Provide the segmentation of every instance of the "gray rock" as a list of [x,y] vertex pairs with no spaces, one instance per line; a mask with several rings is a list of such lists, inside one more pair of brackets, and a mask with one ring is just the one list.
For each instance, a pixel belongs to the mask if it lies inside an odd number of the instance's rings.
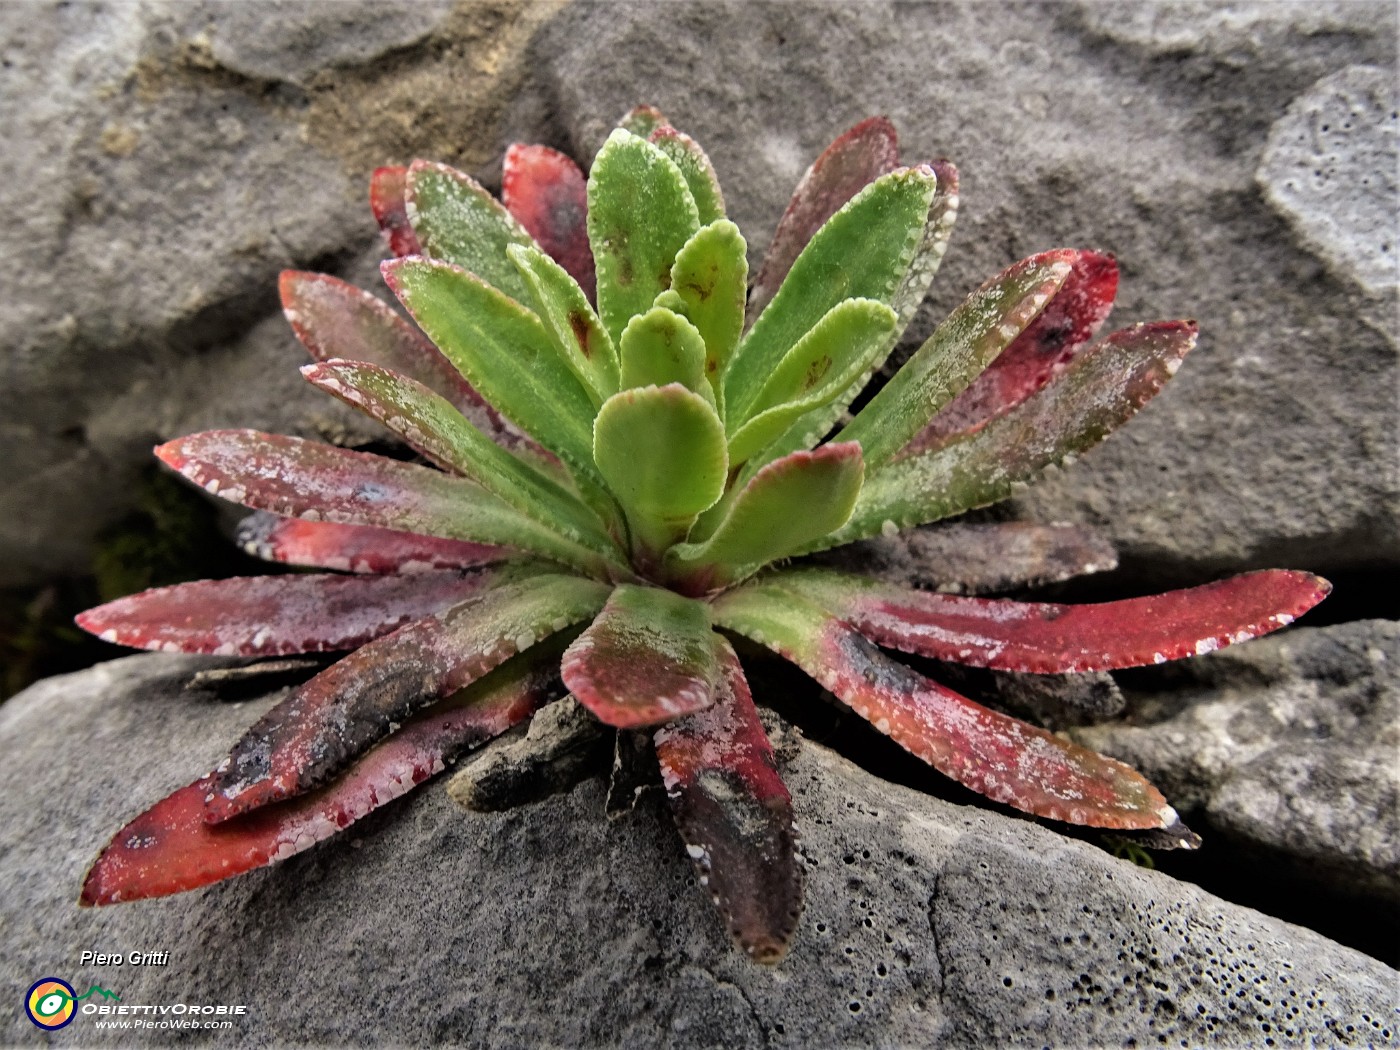
[[1396,87],[1395,70],[1354,65],[1322,80],[1297,99],[1273,126],[1258,177],[1271,204],[1295,226],[1303,240],[1332,265],[1376,294],[1395,286],[1400,221],[1397,217],[1396,135],[1400,125],[1400,90]]
[[[0,708],[0,865],[3,980],[21,990],[46,974],[111,988],[127,1003],[247,1003],[232,1035],[243,1046],[300,1043],[729,1047],[1148,1045],[1396,1045],[1395,970],[1310,932],[1223,901],[1022,820],[936,800],[873,778],[815,743],[781,749],[803,836],[808,905],[791,955],[776,971],[755,967],[729,946],[654,792],[624,821],[607,821],[600,778],[533,806],[497,814],[463,814],[436,780],[336,839],[269,870],[179,897],[83,912],[72,904],[85,866],[122,820],[216,761],[227,742],[276,698],[224,705],[181,692],[181,681],[206,660],[159,655],[133,657],[39,684]],[[82,951],[170,951],[165,968],[79,966]],[[19,1017],[18,995],[0,1003],[7,1041],[36,1045],[50,1040]],[[151,1045],[162,1032],[101,1038],[116,1045]],[[93,1038],[92,1018],[79,1016],[70,1034],[80,1042]],[[230,1033],[192,1033],[181,1042],[226,1044]]]
[[1170,672],[1170,689],[1158,694],[1128,691],[1136,723],[1076,730],[1076,739],[1139,768],[1168,795],[1187,821],[1210,841],[1233,844],[1272,858],[1274,873],[1393,908],[1400,903],[1400,674],[1400,624],[1390,621],[1363,621],[1324,628],[1304,628],[1181,663]]

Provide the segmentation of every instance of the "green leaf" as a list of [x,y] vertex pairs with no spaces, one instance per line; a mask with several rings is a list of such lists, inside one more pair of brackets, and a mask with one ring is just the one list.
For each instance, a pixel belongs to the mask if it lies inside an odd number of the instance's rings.
[[622,391],[605,403],[595,422],[594,454],[598,467],[612,490],[625,507],[643,552],[656,555],[685,534],[696,515],[719,500],[728,473],[723,425],[708,401],[678,384],[665,386]]
[[432,340],[493,406],[562,458],[574,472],[596,478],[592,457],[592,420],[595,409],[589,395],[557,353],[547,329],[533,313],[471,273],[448,263],[410,258],[387,261],[381,266],[387,283]]
[[837,436],[838,440],[860,442],[871,471],[887,462],[927,425],[932,416],[972,382],[1034,319],[1071,272],[1074,252],[1046,252],[1016,264],[979,288],[947,318],[909,360]]
[[523,514],[575,542],[615,559],[621,554],[607,536],[597,518],[570,493],[487,438],[443,398],[412,379],[368,363],[337,361],[304,367],[302,371],[310,381],[380,421],[435,459],[469,478]]
[[667,553],[666,564],[690,592],[703,593],[733,583],[770,562],[786,556],[841,527],[848,520],[860,491],[864,473],[859,446],[852,443],[826,445],[814,451],[794,453],[763,468],[738,496],[726,517],[707,541],[677,545]]
[[532,246],[513,245],[507,249],[509,257],[529,285],[538,314],[550,332],[563,360],[599,405],[618,390],[618,359],[617,352],[582,289],[566,270],[541,250]]
[[576,698],[606,724],[629,729],[658,724],[703,710],[714,702],[717,665],[714,637],[706,604],[656,587],[623,584],[615,588],[597,618],[564,653],[561,670],[563,681]]
[[669,126],[656,128],[648,137],[650,142],[671,158],[681,172],[696,203],[699,220],[703,225],[723,218],[726,213],[724,200],[717,176],[706,153],[692,137]]
[[487,191],[468,175],[441,164],[416,161],[408,171],[406,194],[408,215],[426,256],[462,267],[512,298],[524,301],[530,293],[526,284],[505,253],[510,244],[533,245],[533,240],[521,224]]
[[722,219],[700,229],[681,249],[672,268],[670,290],[659,298],[656,305],[668,305],[672,295],[684,305],[678,310],[691,320],[703,337],[706,349],[706,375],[719,394],[719,380],[738,346],[743,326],[747,276],[746,243],[735,223]]
[[620,128],[612,133],[595,160],[588,183],[588,233],[597,268],[599,313],[610,336],[618,343],[628,320],[650,308],[657,295],[671,285],[671,268],[677,253],[700,226],[695,202],[678,167],[662,150]]
[[632,319],[624,330],[621,341],[621,387],[626,389],[677,383],[713,402],[713,394],[705,375],[706,347],[700,332],[684,317],[665,308],[657,307]]
[[639,137],[645,139],[662,127],[668,125],[668,121],[662,112],[655,106],[643,104],[635,107],[627,112],[618,122],[618,127]]
[[835,306],[787,354],[760,391],[753,404],[751,418],[734,428],[730,440],[730,463],[741,463],[779,437],[795,419],[836,399],[855,381],[868,374],[874,358],[886,348],[896,325],[896,313],[886,305],[867,299],[849,299]]
[[978,431],[932,451],[896,460],[868,477],[849,523],[826,540],[809,546],[803,553],[839,545],[880,533],[937,520],[1004,499],[1051,464],[1062,464],[1094,445],[1131,416],[1162,388],[1196,340],[1195,322],[1160,322],[1118,331],[1076,357],[1048,386]]
[[753,401],[773,370],[793,346],[837,303],[856,296],[888,303],[899,293],[922,239],[937,180],[929,168],[895,170],[867,186],[838,211],[812,238],[791,268],[783,284],[744,339],[725,376],[726,417],[739,421],[748,417]]

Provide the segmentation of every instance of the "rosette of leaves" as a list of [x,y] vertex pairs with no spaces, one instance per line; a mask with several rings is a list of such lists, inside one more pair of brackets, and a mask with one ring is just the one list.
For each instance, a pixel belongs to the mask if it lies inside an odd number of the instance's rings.
[[[287,318],[314,359],[305,378],[388,427],[425,462],[404,462],[247,429],[200,433],[160,446],[159,459],[207,492],[260,512],[244,524],[244,543],[263,558],[324,572],[205,581],[145,592],[89,611],[78,622],[106,640],[146,649],[251,656],[346,652],[255,723],[218,768],[163,800],[119,831],[88,874],[81,901],[97,905],[188,890],[296,854],[393,799],[567,691],[618,732],[649,732],[680,835],[737,942],[758,962],[775,963],[789,947],[802,901],[792,808],[730,639],[741,635],[786,657],[895,742],[967,787],[1034,815],[1110,829],[1165,829],[1177,842],[1190,838],[1161,794],[1127,766],[973,702],[885,654],[887,648],[992,670],[1054,674],[1157,664],[1254,637],[1286,624],[1325,596],[1327,583],[1303,572],[1265,571],[1155,596],[1080,607],[911,590],[793,558],[987,505],[1100,440],[1160,390],[1196,339],[1192,321],[1134,325],[1095,341],[1117,287],[1114,260],[1095,251],[1051,250],[1017,263],[973,292],[857,412],[850,406],[895,347],[932,280],[954,224],[958,178],[949,162],[900,165],[893,127],[876,117],[842,134],[804,175],[753,280],[710,161],[695,141],[644,106],[623,118],[585,175],[568,157],[536,145],[509,148],[501,202],[463,173],[426,161],[375,172],[370,199],[393,254],[382,274],[409,316],[331,276],[288,271],[280,282]],[[1059,575],[1092,570],[1096,552],[1069,549]],[[953,565],[943,585],[967,584]]]

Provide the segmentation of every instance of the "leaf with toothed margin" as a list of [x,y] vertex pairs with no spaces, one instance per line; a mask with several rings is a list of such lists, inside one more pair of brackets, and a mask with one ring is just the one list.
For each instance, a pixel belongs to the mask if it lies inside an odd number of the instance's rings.
[[795,933],[802,906],[802,878],[791,798],[777,771],[775,757],[759,720],[740,664],[727,640],[716,639],[721,670],[715,704],[706,711],[672,722],[655,732],[655,743],[671,809],[701,884],[710,891],[734,940],[756,962],[773,966],[782,960]]
[[108,642],[147,650],[246,656],[269,656],[354,649],[410,622],[447,609],[492,583],[498,574],[493,570],[449,571],[398,576],[291,575],[203,580],[144,591],[85,611],[75,619],[80,627]]
[[567,271],[591,301],[595,293],[594,263],[588,242],[586,222],[587,194],[585,177],[573,160],[560,152],[541,145],[517,144],[508,147],[503,164],[502,204],[548,255]]
[[800,180],[771,240],[750,297],[751,317],[765,307],[783,281],[798,256],[822,225],[864,187],[897,167],[899,155],[897,133],[889,118],[876,116],[864,120],[837,137],[807,170]]
[[537,313],[553,337],[553,342],[561,357],[598,406],[619,389],[618,354],[583,291],[566,270],[537,248],[514,245],[508,249],[509,256],[530,286]]
[[892,740],[939,771],[991,799],[1039,816],[1078,824],[1119,829],[1171,827],[1179,818],[1152,784],[1126,765],[1056,737],[1048,732],[982,707],[884,655],[855,629],[774,579],[733,590],[712,604],[715,624],[738,632],[791,660]]
[[1059,289],[1070,272],[1074,252],[1058,251],[1043,253],[1017,263],[973,292],[936,330],[846,427],[837,434],[837,440],[860,442],[872,473],[894,457],[953,397],[961,391],[1024,330]]
[[833,307],[847,298],[865,298],[890,304],[907,276],[923,235],[937,183],[933,170],[923,167],[890,172],[861,190],[813,236],[791,268],[788,278],[745,336],[726,373],[724,397],[727,421],[740,422],[749,417],[753,401],[773,370],[793,346]]
[[908,531],[889,537],[879,536],[811,557],[811,563],[838,569],[855,567],[864,575],[916,589],[958,594],[985,594],[1038,586],[1117,568],[1117,554],[1111,543],[1091,527],[1079,525],[1041,525],[1029,522],[998,522],[994,523],[947,523]]
[[730,420],[730,463],[741,464],[777,439],[794,420],[837,399],[856,380],[869,373],[875,359],[885,351],[894,334],[896,315],[887,305],[867,299],[848,299],[836,305],[785,355],[754,399],[747,420]]
[[[420,326],[482,395],[509,419],[563,459],[572,471],[596,478],[591,459],[591,426],[595,408],[588,394],[556,350],[548,330],[532,312],[466,270],[444,263],[420,259],[386,261],[383,271],[386,281]],[[504,264],[515,269],[503,252]]]
[[1148,665],[1200,654],[1266,634],[1290,623],[1327,596],[1331,584],[1311,574],[1284,570],[1258,571],[1199,586],[1145,597],[1094,604],[1072,605],[956,596],[909,590],[856,576],[821,570],[799,570],[783,574],[782,585],[811,599],[879,644],[936,659],[1001,670],[1043,674],[1096,671]]
[[700,227],[696,206],[681,171],[664,152],[639,137],[620,129],[613,132],[595,159],[588,184],[588,231],[597,270],[599,315],[615,345],[630,318],[649,309],[659,293],[670,287],[670,271],[678,252]]
[[715,638],[704,603],[652,586],[621,585],[614,589],[601,613],[564,654],[561,669],[563,680],[575,697],[601,721],[624,730],[654,725],[702,710],[713,702],[717,668],[714,648]]
[[446,165],[419,160],[409,168],[406,184],[406,200],[409,217],[426,256],[459,266],[515,300],[526,301],[529,289],[505,253],[509,244],[533,245],[531,235],[492,195],[469,176]]
[[[903,332],[913,318],[940,264],[956,219],[958,204],[958,176],[955,166],[945,161],[933,161],[928,166],[936,173],[937,185],[919,245],[903,281],[890,300],[897,316],[896,331]],[[884,365],[897,340],[892,338],[882,353],[876,356],[867,372],[857,377],[837,398],[800,416],[781,437],[748,461],[739,480],[741,485],[767,463],[793,452],[813,448],[841,421],[849,406],[865,388],[877,369]]]
[[697,209],[700,224],[712,223],[725,217],[725,204],[717,175],[707,154],[692,137],[667,125],[654,130],[647,138],[674,162],[685,180]]
[[252,726],[217,770],[205,808],[206,820],[213,824],[323,786],[402,722],[437,700],[467,686],[515,654],[599,611],[609,592],[608,586],[579,578],[516,568],[514,583],[503,575],[495,587],[438,614],[419,620],[363,646],[311,679]]
[[260,510],[244,518],[238,525],[237,543],[246,553],[266,561],[364,574],[416,574],[454,568],[463,569],[494,563],[509,557],[511,552],[503,548],[365,526],[339,524],[280,517]]
[[829,444],[814,451],[794,453],[765,467],[740,493],[712,536],[703,542],[679,544],[666,553],[666,566],[690,592],[702,593],[733,583],[768,563],[787,556],[804,545],[840,527],[849,516],[862,484],[863,472],[860,447],[852,443]]
[[622,391],[606,402],[595,421],[595,459],[610,488],[627,510],[637,541],[653,554],[659,554],[684,534],[697,514],[715,503],[722,494],[728,470],[723,425],[707,400],[678,384]]
[[512,659],[467,688],[412,719],[402,729],[357,759],[337,782],[300,797],[262,808],[239,819],[212,826],[205,821],[205,799],[214,788],[212,774],[175,792],[124,826],[104,849],[85,878],[79,903],[88,907],[163,896],[202,887],[288,858],[339,832],[439,772],[458,755],[523,721],[556,695],[557,650],[541,646]]
[[1118,268],[1112,256],[1090,251],[1075,251],[1070,273],[1062,286],[1033,322],[963,391],[935,415],[902,451],[906,455],[940,446],[953,437],[980,429],[987,421],[1021,403],[1038,390],[1095,335],[1110,312],[1118,285]]
[[658,129],[670,125],[663,113],[655,106],[643,104],[633,107],[618,122],[618,127],[639,137],[646,139]]
[[303,367],[303,374],[312,383],[385,424],[426,456],[479,483],[483,488],[534,521],[606,557],[621,555],[594,514],[570,493],[488,439],[447,402],[411,379],[367,363],[331,362]]
[[977,431],[938,449],[898,459],[868,476],[850,522],[827,540],[808,549],[823,549],[878,534],[936,520],[1002,500],[1050,465],[1063,463],[1102,440],[1160,391],[1196,340],[1195,322],[1162,322],[1119,331],[1080,354],[1041,391]]
[[225,500],[288,517],[304,516],[312,520],[380,528],[531,551],[589,572],[607,573],[608,560],[524,516],[474,482],[429,468],[295,438],[248,430],[206,431],[170,442],[155,449],[158,459],[197,485]]
[[[680,250],[672,267],[670,290],[661,297],[675,296],[674,309],[683,314],[700,332],[706,347],[706,376],[720,395],[719,381],[738,344],[743,328],[747,273],[746,244],[737,226],[723,219],[700,229]],[[656,305],[670,305],[659,298]]]
[[408,216],[405,196],[408,168],[401,166],[389,166],[375,169],[371,176],[370,201],[372,211],[390,250],[398,257],[420,254],[422,249]]
[[689,320],[666,307],[655,307],[632,318],[623,331],[621,341],[621,388],[631,389],[677,383],[713,403],[713,391],[706,376],[706,345],[701,334]]

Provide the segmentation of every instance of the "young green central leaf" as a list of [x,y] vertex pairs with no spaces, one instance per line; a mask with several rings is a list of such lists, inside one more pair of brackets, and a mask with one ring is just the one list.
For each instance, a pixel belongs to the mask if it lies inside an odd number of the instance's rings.
[[737,226],[728,220],[720,220],[700,229],[680,250],[671,271],[671,291],[680,301],[681,311],[700,331],[706,346],[706,376],[720,395],[719,380],[738,345],[743,326],[747,276],[746,243]]
[[649,309],[659,294],[671,286],[671,268],[678,252],[700,226],[696,204],[681,172],[667,155],[647,141],[620,129],[613,132],[597,156],[589,179],[587,225],[597,270],[599,312],[607,331],[616,344],[630,318]]
[[717,669],[714,636],[705,604],[656,587],[623,584],[615,588],[596,619],[565,652],[561,672],[565,683],[578,700],[606,724],[629,729],[660,723],[704,709],[713,702]]
[[623,389],[678,383],[713,402],[713,391],[706,377],[706,347],[702,335],[692,323],[684,317],[664,307],[655,307],[647,312],[633,318],[623,332],[621,342],[621,383]]
[[696,515],[715,503],[723,492],[728,465],[722,424],[708,401],[678,384],[621,391],[603,405],[594,427],[594,457],[611,490],[626,508],[636,541],[654,556],[685,535]]

